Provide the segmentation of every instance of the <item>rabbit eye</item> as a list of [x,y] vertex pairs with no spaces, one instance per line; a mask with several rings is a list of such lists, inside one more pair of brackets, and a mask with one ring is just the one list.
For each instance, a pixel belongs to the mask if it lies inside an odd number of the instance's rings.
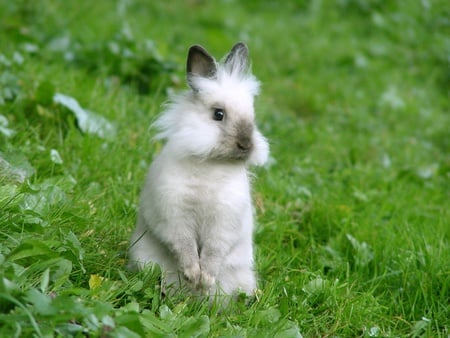
[[215,108],[214,111],[213,115],[213,119],[217,121],[222,121],[224,117],[225,113],[225,111],[223,109],[219,108]]

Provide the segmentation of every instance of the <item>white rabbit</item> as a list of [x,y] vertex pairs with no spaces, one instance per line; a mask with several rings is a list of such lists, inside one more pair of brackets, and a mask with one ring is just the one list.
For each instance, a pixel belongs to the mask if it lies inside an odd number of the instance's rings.
[[257,286],[253,266],[253,210],[250,192],[250,175],[247,169],[249,165],[262,165],[267,161],[269,150],[268,143],[255,126],[253,101],[259,90],[259,83],[249,70],[247,45],[237,42],[222,63],[218,63],[203,47],[194,44],[189,50],[187,61],[187,79],[191,90],[173,98],[155,124],[159,131],[155,139],[166,139],[164,147],[151,164],[142,194],[136,230],[132,236],[130,250],[130,264],[139,268],[151,262],[161,265],[166,288],[188,287],[192,294],[214,295],[223,293],[232,295],[241,292],[251,295]]

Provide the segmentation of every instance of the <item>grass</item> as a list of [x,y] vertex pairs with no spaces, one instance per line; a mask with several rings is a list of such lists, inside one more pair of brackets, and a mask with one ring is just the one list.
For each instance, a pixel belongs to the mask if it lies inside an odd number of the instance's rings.
[[[448,337],[450,328],[450,230],[449,199],[450,195],[449,72],[448,7],[444,1],[296,1],[281,3],[266,1],[181,2],[107,1],[54,2],[5,1],[0,4],[0,298],[0,336],[88,336],[135,337],[143,336],[354,337]],[[187,48],[198,42],[220,57],[239,39],[249,43],[254,72],[263,84],[263,92],[257,103],[258,123],[271,142],[271,164],[258,171],[254,186],[258,223],[255,235],[260,292],[253,302],[238,301],[223,313],[191,299],[160,297],[158,268],[138,273],[127,272],[125,265],[128,239],[135,222],[138,197],[148,164],[161,145],[150,141],[153,131],[149,128],[170,90],[184,90],[184,66]],[[81,107],[96,113],[90,120],[97,127],[100,115],[104,134],[98,135],[79,124],[73,111],[53,100],[56,92],[75,98]]]

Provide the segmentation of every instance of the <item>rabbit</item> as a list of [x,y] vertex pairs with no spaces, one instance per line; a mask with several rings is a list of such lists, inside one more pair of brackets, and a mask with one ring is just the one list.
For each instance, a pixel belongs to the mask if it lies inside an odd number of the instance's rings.
[[136,228],[131,238],[129,253],[131,266],[140,269],[150,263],[158,263],[163,273],[163,284],[166,289],[188,290],[191,294],[203,296],[253,294],[257,287],[254,269],[253,244],[253,210],[250,187],[252,176],[248,169],[250,165],[259,166],[265,164],[269,155],[269,143],[255,126],[253,101],[259,90],[260,84],[250,71],[247,46],[239,41],[219,64],[203,47],[196,45],[189,48],[187,60],[187,82],[190,90],[171,98],[160,116],[154,124],[158,131],[155,140],[164,140],[165,144],[150,166],[141,196]]

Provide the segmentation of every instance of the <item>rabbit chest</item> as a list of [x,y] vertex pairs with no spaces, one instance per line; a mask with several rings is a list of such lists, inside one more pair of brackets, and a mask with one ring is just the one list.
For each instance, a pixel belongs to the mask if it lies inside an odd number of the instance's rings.
[[156,160],[150,171],[148,186],[151,191],[153,208],[155,213],[159,215],[161,219],[182,219],[183,226],[189,227],[199,234],[207,233],[217,227],[228,227],[235,231],[240,232],[240,228],[247,227],[242,220],[246,214],[251,213],[251,203],[249,179],[247,171],[244,166],[232,164],[199,162],[190,160],[180,161],[172,161],[163,156]]

